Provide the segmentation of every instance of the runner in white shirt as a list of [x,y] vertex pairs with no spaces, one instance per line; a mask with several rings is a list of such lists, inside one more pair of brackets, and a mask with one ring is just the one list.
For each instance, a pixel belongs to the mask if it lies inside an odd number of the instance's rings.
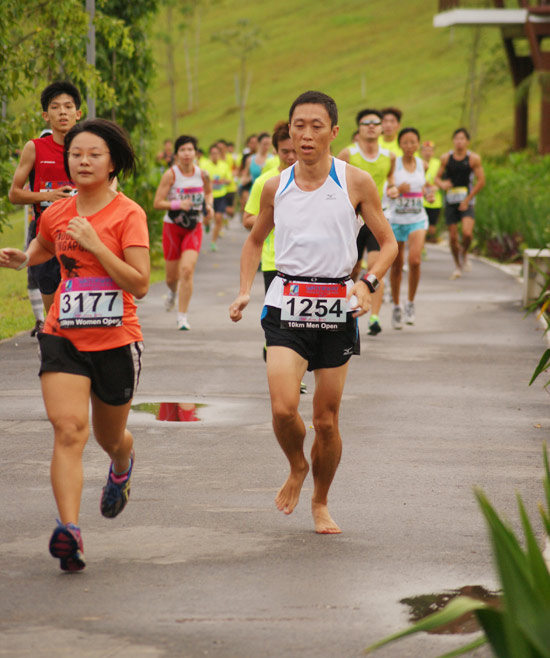
[[[250,299],[250,291],[259,262],[263,241],[275,226],[275,258],[279,274],[273,281],[266,295],[262,319],[267,345],[267,371],[272,407],[274,433],[290,464],[290,474],[275,498],[277,509],[291,515],[298,502],[302,486],[310,467],[303,450],[305,427],[298,410],[301,380],[307,368],[315,372],[313,419],[315,437],[311,454],[313,481],[312,513],[316,533],[337,534],[342,532],[329,513],[327,505],[328,492],[340,460],[342,443],[338,427],[338,414],[350,357],[359,350],[356,317],[369,310],[370,297],[397,253],[396,241],[383,214],[377,188],[368,174],[330,156],[330,145],[338,133],[336,104],[333,99],[320,92],[309,91],[294,100],[289,113],[290,134],[299,162],[265,183],[261,199],[260,213],[242,250],[240,293],[230,307],[230,318],[237,323]],[[373,232],[380,245],[380,256],[371,272],[354,284],[349,276],[357,259],[356,243],[358,211]]]
[[422,252],[428,225],[428,216],[423,205],[424,197],[433,202],[434,192],[426,190],[425,165],[422,159],[414,155],[420,147],[419,132],[414,128],[407,127],[399,131],[398,142],[404,156],[397,156],[394,175],[394,181],[400,195],[390,202],[390,220],[399,248],[398,254],[391,268],[390,278],[393,302],[392,325],[394,329],[402,329],[403,311],[399,301],[405,249],[408,243],[409,251],[408,300],[405,306],[405,323],[412,325],[415,321],[415,313],[414,300],[420,278]]

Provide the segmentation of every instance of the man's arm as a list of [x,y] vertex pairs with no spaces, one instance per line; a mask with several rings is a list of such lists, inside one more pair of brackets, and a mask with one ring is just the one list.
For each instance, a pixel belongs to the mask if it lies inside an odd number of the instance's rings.
[[443,190],[447,190],[451,189],[453,183],[449,180],[445,180],[442,178],[445,172],[449,157],[448,153],[441,155],[441,164],[437,174],[434,179],[434,184],[438,187]]
[[265,182],[261,197],[259,214],[243,246],[241,255],[240,276],[240,288],[238,296],[229,307],[230,317],[235,323],[242,318],[242,312],[249,303],[252,284],[260,262],[263,243],[274,226],[274,198],[279,182],[279,175]]
[[[397,243],[390,225],[383,213],[380,199],[377,188],[371,176],[367,173],[358,169],[348,166],[346,170],[350,200],[374,235],[380,247],[380,254],[369,273],[375,275],[380,282],[393,262],[398,252]],[[364,281],[358,280],[348,294],[348,298],[355,294],[357,298],[357,316],[367,312],[370,307],[370,293]]]
[[481,162],[481,158],[478,154],[472,153],[470,155],[470,165],[472,168],[476,182],[472,189],[469,193],[467,197],[463,200],[459,206],[459,210],[466,210],[476,195],[485,185],[485,174]]

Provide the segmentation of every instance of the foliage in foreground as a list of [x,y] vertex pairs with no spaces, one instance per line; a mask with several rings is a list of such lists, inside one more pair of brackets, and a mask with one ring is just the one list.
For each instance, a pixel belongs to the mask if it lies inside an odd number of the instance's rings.
[[474,237],[477,249],[485,255],[496,258],[501,261],[512,260],[519,257],[524,248],[540,248],[550,242],[550,206],[548,202],[548,191],[550,187],[550,156],[538,156],[528,152],[509,154],[501,159],[484,161],[484,169],[486,177],[486,185],[476,201],[476,220]]
[[[524,549],[510,526],[501,519],[481,490],[476,490],[475,494],[489,528],[495,564],[502,588],[502,602],[500,607],[496,608],[468,597],[456,597],[442,610],[431,615],[410,627],[386,638],[367,648],[364,653],[369,653],[382,646],[419,631],[429,631],[455,620],[467,612],[474,612],[484,634],[465,646],[438,658],[450,658],[464,654],[486,643],[490,645],[497,658],[550,658],[550,575],[541,550],[537,543],[533,529],[522,500],[518,494],[518,506],[525,539]],[[543,449],[545,474],[543,482],[547,508],[539,507],[546,533],[550,538],[550,469],[546,444]]]

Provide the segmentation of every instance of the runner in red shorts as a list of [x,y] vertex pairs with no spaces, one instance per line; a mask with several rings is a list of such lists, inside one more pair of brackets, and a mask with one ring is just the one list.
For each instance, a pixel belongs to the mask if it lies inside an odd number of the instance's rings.
[[206,217],[211,217],[213,203],[212,188],[208,172],[200,169],[195,163],[197,152],[197,141],[193,136],[181,135],[175,142],[175,163],[162,177],[155,195],[154,208],[166,210],[163,227],[163,248],[166,265],[166,281],[169,291],[165,307],[168,312],[172,310],[178,297],[177,329],[182,330],[190,330],[190,325],[187,318],[187,313],[193,290],[193,277],[202,242],[202,223],[206,206]]

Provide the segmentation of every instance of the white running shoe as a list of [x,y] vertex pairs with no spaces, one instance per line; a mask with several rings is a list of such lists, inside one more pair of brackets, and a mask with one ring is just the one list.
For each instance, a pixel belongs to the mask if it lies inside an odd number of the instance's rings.
[[402,330],[402,310],[401,306],[394,306],[391,320],[392,324],[392,328],[396,330]]
[[414,325],[415,321],[415,307],[413,301],[408,301],[405,305],[404,309],[405,319],[405,323],[409,325]]
[[460,268],[456,268],[450,276],[450,280],[455,280],[461,277],[462,275],[462,271]]
[[168,294],[165,300],[165,309],[168,313],[169,312],[173,310],[175,306],[177,294],[177,293],[178,292],[169,290]]
[[189,323],[187,320],[183,320],[179,322],[177,326],[178,330],[185,331],[189,331],[191,328]]

